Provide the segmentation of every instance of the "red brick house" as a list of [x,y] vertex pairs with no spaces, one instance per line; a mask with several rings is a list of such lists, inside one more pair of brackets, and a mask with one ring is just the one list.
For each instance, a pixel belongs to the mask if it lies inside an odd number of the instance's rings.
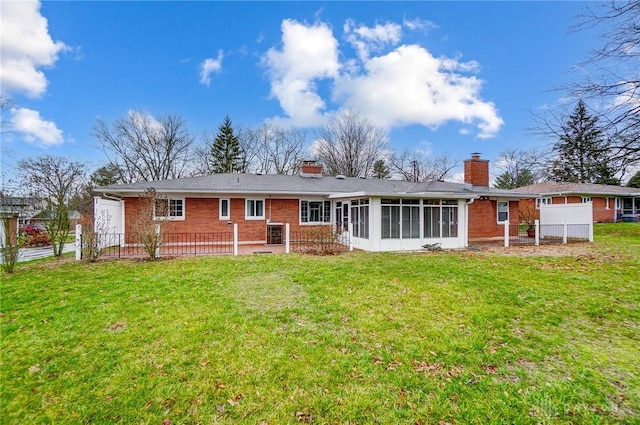
[[470,240],[503,237],[505,223],[518,224],[518,199],[531,196],[517,191],[489,188],[489,162],[475,155],[465,162],[465,184],[436,181],[418,183],[394,180],[352,178],[323,175],[321,168],[312,161],[305,162],[299,175],[218,174],[196,177],[100,187],[95,189],[96,194],[107,199],[117,199],[122,212],[122,229],[125,234],[131,233],[132,218],[137,215],[140,195],[150,188],[166,198],[166,216],[157,218],[168,222],[165,232],[188,233],[204,233],[228,231],[230,225],[237,224],[239,244],[276,243],[282,240],[271,236],[282,233],[282,226],[289,224],[292,233],[313,226],[330,226],[338,231],[349,231],[351,242],[355,248],[370,251],[393,251],[421,249],[422,245],[439,243],[444,248],[465,248]]
[[532,197],[524,202],[535,203],[538,209],[540,204],[551,205],[592,202],[593,210],[593,222],[613,222],[630,219],[636,220],[640,215],[640,189],[609,185],[555,182],[543,182],[516,189],[520,192],[531,193]]

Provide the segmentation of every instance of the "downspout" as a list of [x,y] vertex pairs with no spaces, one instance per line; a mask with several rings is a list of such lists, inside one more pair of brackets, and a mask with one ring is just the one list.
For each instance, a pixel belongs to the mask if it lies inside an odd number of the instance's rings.
[[119,198],[108,194],[106,193],[102,193],[102,197],[106,199],[108,199],[116,201],[122,201],[122,197]]
[[469,246],[468,242],[469,228],[469,210],[468,206],[474,203],[475,199],[476,198],[470,198],[469,200],[465,202],[465,231],[463,243],[464,243],[464,247],[468,247]]

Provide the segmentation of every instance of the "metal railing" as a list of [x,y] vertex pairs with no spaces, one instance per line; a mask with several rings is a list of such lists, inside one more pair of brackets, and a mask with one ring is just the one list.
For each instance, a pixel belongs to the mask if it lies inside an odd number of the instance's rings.
[[[234,253],[233,232],[216,232],[212,233],[166,233],[162,235],[158,253],[158,257],[179,256],[188,256],[230,254]],[[98,258],[113,258],[144,257],[149,255],[140,241],[132,240],[119,232],[110,234],[81,235],[82,255],[91,249],[95,250]]]
[[527,225],[519,224],[509,224],[508,236],[509,240],[508,243],[510,246],[519,245],[535,245],[535,227],[532,232],[530,232]]

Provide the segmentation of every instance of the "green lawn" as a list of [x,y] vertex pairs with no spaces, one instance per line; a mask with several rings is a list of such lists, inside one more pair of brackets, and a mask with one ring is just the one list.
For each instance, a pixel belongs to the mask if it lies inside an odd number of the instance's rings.
[[1,276],[1,378],[0,423],[245,424],[490,424],[599,424],[640,423],[640,225],[632,223],[596,226],[595,244],[566,247],[568,256],[512,256],[481,252],[436,252],[420,254],[349,253],[336,256],[268,255],[174,259],[155,262],[109,261],[92,264],[50,260],[19,264],[15,274]]

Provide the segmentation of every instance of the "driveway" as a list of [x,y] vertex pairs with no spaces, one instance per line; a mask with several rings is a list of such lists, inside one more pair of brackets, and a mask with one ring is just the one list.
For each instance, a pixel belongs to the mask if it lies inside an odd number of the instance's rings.
[[[18,262],[30,261],[32,260],[49,257],[53,256],[53,251],[51,246],[47,246],[45,247],[21,248],[19,252]],[[63,253],[72,252],[75,250],[75,242],[65,244],[63,249]]]

